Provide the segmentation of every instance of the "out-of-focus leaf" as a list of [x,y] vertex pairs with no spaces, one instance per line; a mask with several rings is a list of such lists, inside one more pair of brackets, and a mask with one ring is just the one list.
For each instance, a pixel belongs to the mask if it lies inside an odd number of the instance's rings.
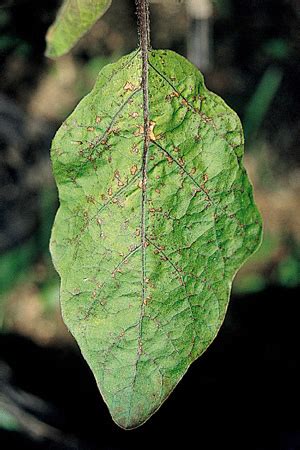
[[245,110],[244,125],[245,134],[246,138],[254,138],[260,127],[279,88],[283,76],[283,72],[281,68],[275,66],[271,66],[266,70],[261,79]]
[[278,276],[280,283],[284,286],[288,286],[293,287],[299,285],[300,275],[300,267],[299,256],[298,258],[293,255],[290,255],[282,261],[279,265],[278,270]]
[[60,56],[68,52],[77,42],[95,23],[107,10],[111,4],[111,0],[65,0],[60,9],[54,23],[48,30],[46,38],[47,43],[46,56],[54,58]]

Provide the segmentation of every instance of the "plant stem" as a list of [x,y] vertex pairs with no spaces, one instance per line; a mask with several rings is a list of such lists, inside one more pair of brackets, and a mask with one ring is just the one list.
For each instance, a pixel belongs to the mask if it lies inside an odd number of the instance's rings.
[[148,56],[150,36],[149,35],[150,24],[149,15],[149,0],[136,0],[138,21],[138,27],[142,61],[142,79],[143,101],[144,132],[144,141],[143,158],[142,173],[143,191],[146,191],[147,165],[147,157],[149,145],[149,130],[150,126],[149,113],[149,89],[148,72],[149,68],[148,63]]
[[141,50],[143,47],[143,43],[146,44],[146,45],[149,50],[150,46],[150,23],[149,4],[149,0],[136,0],[137,13],[138,19],[138,29],[140,40],[140,44]]
[[139,33],[140,44],[142,59],[142,77],[143,99],[144,125],[144,130],[145,138],[147,141],[145,147],[148,147],[149,143],[148,130],[149,132],[149,108],[148,85],[148,54],[150,37],[149,34],[149,0],[137,0],[138,29]]
[[[149,86],[148,73],[149,67],[148,62],[149,40],[150,42],[149,29],[149,0],[136,0],[138,20],[138,27],[142,61],[142,79],[143,101],[144,134],[142,163],[142,199],[141,222],[141,236],[142,258],[142,296],[141,319],[144,314],[144,307],[146,295],[146,287],[145,283],[146,277],[146,248],[147,244],[146,239],[146,211],[147,191],[146,187],[147,183],[147,173],[148,153],[150,141],[149,97]],[[141,341],[142,329],[140,328],[139,350],[141,347]]]

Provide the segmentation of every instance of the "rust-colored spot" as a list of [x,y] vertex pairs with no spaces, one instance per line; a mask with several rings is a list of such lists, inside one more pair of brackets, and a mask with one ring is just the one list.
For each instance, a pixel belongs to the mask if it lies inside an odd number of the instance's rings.
[[111,186],[108,190],[108,195],[111,196],[112,196],[113,193],[112,190]]
[[135,144],[132,148],[132,152],[137,154],[138,152],[139,154],[139,149],[137,145]]
[[96,201],[94,196],[88,195],[90,196],[86,196],[87,202],[90,203],[95,204],[96,202]]
[[127,91],[134,91],[135,87],[131,82],[127,81],[124,87],[124,90]]
[[119,188],[120,187],[124,186],[124,183],[119,179],[117,185],[118,183]]
[[143,190],[145,191],[146,190],[146,186],[147,182],[146,180],[140,180],[139,184],[138,182],[138,187]]
[[177,92],[176,91],[172,91],[171,93],[166,96],[166,100],[170,100],[175,97],[177,98],[181,95]]
[[206,183],[208,180],[208,175],[206,172],[203,176],[204,183]]
[[133,165],[130,170],[131,175],[135,176],[134,175],[136,174],[138,167],[137,169],[137,165]]
[[191,170],[190,174],[193,175],[195,174],[197,169],[195,168],[197,167],[193,167]]
[[160,194],[160,189],[155,189],[155,192],[158,194]]
[[152,298],[152,296],[150,295],[148,296],[144,299],[144,305],[147,305],[148,303]]
[[96,116],[96,122],[98,125],[101,121],[101,117],[100,116]]
[[201,189],[208,195],[208,190],[205,188],[205,184],[204,183],[200,185]]
[[131,117],[135,119],[135,118],[139,117],[139,114],[136,112],[132,112],[130,115]]
[[87,128],[87,131],[91,132],[95,131],[95,128],[91,126]]
[[121,131],[120,128],[116,127],[109,129],[108,134],[111,134],[118,135],[120,132]]
[[135,234],[137,237],[140,236],[140,230],[138,227],[135,232]]
[[144,126],[142,125],[140,125],[136,131],[135,130],[134,136],[140,136],[144,134]]
[[182,99],[181,103],[182,105],[187,107],[188,106],[188,102],[184,99]]
[[157,140],[156,139],[155,134],[154,136],[154,131],[153,131],[156,124],[156,122],[152,121],[150,121],[149,126],[149,139],[153,141]]

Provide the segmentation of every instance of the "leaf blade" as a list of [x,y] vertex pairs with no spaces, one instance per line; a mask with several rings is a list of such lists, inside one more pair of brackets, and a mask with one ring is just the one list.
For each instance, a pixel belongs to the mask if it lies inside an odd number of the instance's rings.
[[64,1],[58,13],[55,21],[48,31],[46,37],[47,45],[45,55],[51,58],[55,58],[61,56],[69,51],[86,32],[94,25],[97,20],[101,18],[110,6],[112,0],[64,0]]
[[[147,181],[146,260],[143,264],[142,238],[142,159],[143,137],[142,90],[140,85],[141,59],[137,52],[102,70],[93,92],[84,99],[58,132],[53,144],[52,156],[54,172],[59,188],[61,204],[52,233],[51,249],[55,265],[62,278],[61,297],[64,318],[92,369],[103,396],[115,421],[123,428],[133,428],[145,422],[169,395],[193,361],[203,353],[218,332],[226,312],[232,279],[240,266],[258,246],[261,238],[261,220],[253,200],[252,188],[242,164],[243,138],[240,122],[235,113],[218,97],[205,89],[202,76],[196,68],[183,58],[170,51],[154,51],[149,54],[149,91],[151,123],[150,144],[147,162]],[[111,96],[106,94],[113,85]]]

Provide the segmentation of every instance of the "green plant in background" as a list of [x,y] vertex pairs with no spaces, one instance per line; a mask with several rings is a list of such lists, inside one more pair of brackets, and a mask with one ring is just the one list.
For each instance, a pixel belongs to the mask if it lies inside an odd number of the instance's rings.
[[53,25],[49,28],[46,39],[47,43],[46,55],[50,57],[58,57],[68,52],[76,43],[94,24],[106,11],[111,4],[111,0],[65,0],[63,3],[61,8]]
[[268,68],[265,72],[249,102],[246,108],[244,120],[244,127],[246,139],[250,138],[254,139],[269,109],[271,102],[273,101],[282,80],[283,75],[282,70],[275,66],[273,66]]
[[[214,339],[224,319],[233,277],[242,264],[259,246],[262,230],[261,219],[253,200],[252,188],[243,165],[243,132],[237,115],[217,96],[206,89],[201,73],[187,60],[171,51],[150,49],[148,0],[138,0],[137,7],[139,23],[140,45],[138,50],[101,70],[94,89],[81,102],[57,133],[52,146],[53,171],[59,189],[60,205],[52,232],[51,249],[54,264],[61,277],[61,300],[64,320],[78,342],[84,356],[91,367],[102,395],[116,423],[126,429],[137,427],[147,420],[169,395],[193,361],[203,353]],[[65,28],[65,13],[80,3],[81,16],[91,2],[70,0],[63,5],[56,23],[56,29]],[[53,34],[50,48],[61,48],[60,36]],[[62,51],[71,47],[69,43]]]

